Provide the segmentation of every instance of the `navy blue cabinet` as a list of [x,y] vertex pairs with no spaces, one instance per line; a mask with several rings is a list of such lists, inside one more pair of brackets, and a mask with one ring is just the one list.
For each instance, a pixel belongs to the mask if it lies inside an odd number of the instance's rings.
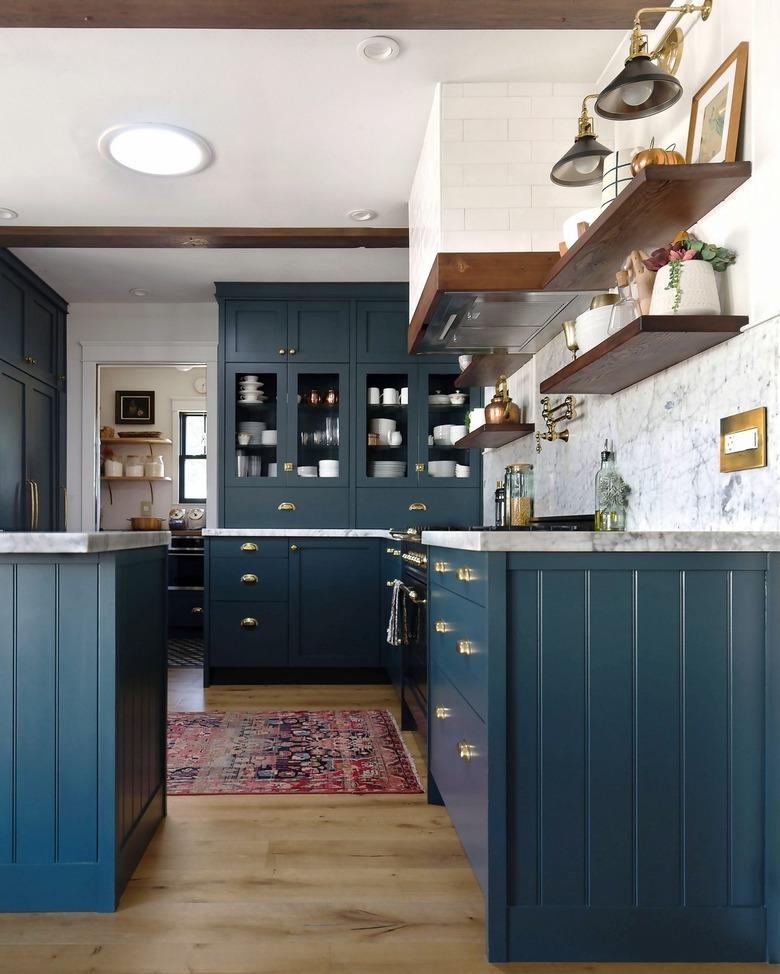
[[288,304],[288,359],[293,355],[296,362],[315,363],[347,363],[350,359],[350,304],[345,301],[293,301]]
[[226,362],[263,362],[286,361],[288,345],[287,338],[287,306],[285,301],[226,301],[224,308],[224,329],[220,347]]
[[400,697],[402,690],[402,678],[403,674],[401,648],[387,643],[387,633],[392,599],[393,581],[401,579],[402,564],[401,559],[401,550],[396,541],[382,542],[380,544],[381,555],[380,560],[380,605],[379,634],[381,662]]
[[356,308],[357,363],[381,363],[402,361],[407,358],[407,347],[406,340],[408,324],[408,302],[390,301],[359,301]]
[[350,357],[350,307],[347,301],[232,301],[225,302],[224,317],[224,351],[226,361],[245,362],[272,362],[276,360],[314,362],[348,362]]

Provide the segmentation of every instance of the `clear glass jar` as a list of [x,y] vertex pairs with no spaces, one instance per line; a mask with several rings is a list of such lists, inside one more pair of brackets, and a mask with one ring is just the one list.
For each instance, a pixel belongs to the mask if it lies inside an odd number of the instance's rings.
[[505,525],[512,528],[528,526],[533,516],[534,484],[533,479],[533,465],[521,463],[508,466],[505,472],[505,486],[506,506]]
[[158,455],[147,458],[144,463],[144,476],[151,478],[164,477],[164,459],[162,455]]
[[128,455],[125,460],[125,477],[144,477],[144,464],[140,457],[133,455]]
[[632,294],[627,272],[621,271],[616,274],[616,280],[618,292],[618,301],[613,303],[607,330],[607,335],[611,336],[642,315],[639,304]]

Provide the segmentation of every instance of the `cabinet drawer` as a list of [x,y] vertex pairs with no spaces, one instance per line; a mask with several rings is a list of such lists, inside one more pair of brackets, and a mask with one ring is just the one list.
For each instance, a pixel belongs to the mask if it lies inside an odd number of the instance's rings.
[[251,554],[247,557],[242,553],[236,555],[218,555],[211,558],[210,595],[212,599],[220,601],[273,602],[286,602],[288,598],[288,560],[277,557],[261,557]]
[[[209,608],[209,665],[228,667],[251,667],[286,666],[288,662],[288,603],[211,602]],[[258,625],[249,627],[245,623],[253,619]]]
[[265,558],[288,558],[289,542],[287,538],[280,537],[246,536],[237,537],[211,538],[207,539],[208,548],[211,558],[236,556],[241,558],[243,563],[250,564],[250,561]]
[[204,592],[188,590],[168,590],[168,621],[169,627],[174,628],[202,629],[204,614]]
[[[334,488],[313,487],[309,488],[262,488],[226,487],[224,491],[224,513],[225,527],[240,527],[249,524],[259,527],[280,528],[304,528],[349,527],[349,491],[348,487]],[[280,505],[294,505],[286,508],[280,510]]]
[[429,632],[431,661],[446,674],[460,692],[483,719],[487,719],[488,674],[487,613],[483,608],[435,584],[429,586]]
[[429,759],[433,776],[483,892],[487,891],[488,837],[487,820],[488,788],[488,759],[486,726],[458,692],[440,669],[432,665],[431,671]]
[[[453,526],[465,526],[476,523],[477,511],[480,501],[478,488],[417,489],[412,487],[392,487],[393,481],[388,479],[382,484],[391,485],[388,489],[375,487],[357,488],[356,510],[358,527],[426,526],[447,524]],[[424,505],[424,510],[410,510],[411,505]]]
[[487,554],[483,552],[463,551],[457,549],[433,548],[429,550],[429,562],[431,574],[431,580],[483,606],[487,605],[488,582],[487,573]]

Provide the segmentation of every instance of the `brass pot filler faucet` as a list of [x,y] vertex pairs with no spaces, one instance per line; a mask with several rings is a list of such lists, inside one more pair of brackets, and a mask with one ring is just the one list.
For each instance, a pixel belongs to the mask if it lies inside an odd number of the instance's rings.
[[569,395],[565,399],[552,407],[548,396],[541,399],[542,409],[542,418],[546,421],[547,431],[543,433],[536,432],[536,452],[541,453],[541,440],[552,442],[556,440],[568,442],[570,433],[568,428],[560,431],[556,427],[558,423],[566,420],[570,421],[577,417],[576,407],[576,397]]

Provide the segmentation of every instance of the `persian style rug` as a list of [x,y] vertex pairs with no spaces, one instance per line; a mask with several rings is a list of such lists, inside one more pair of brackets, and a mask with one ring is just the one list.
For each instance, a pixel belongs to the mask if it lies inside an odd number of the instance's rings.
[[343,711],[223,712],[173,712],[168,716],[168,795],[245,794],[415,794],[423,791],[412,759],[389,712],[384,710],[351,710]]

